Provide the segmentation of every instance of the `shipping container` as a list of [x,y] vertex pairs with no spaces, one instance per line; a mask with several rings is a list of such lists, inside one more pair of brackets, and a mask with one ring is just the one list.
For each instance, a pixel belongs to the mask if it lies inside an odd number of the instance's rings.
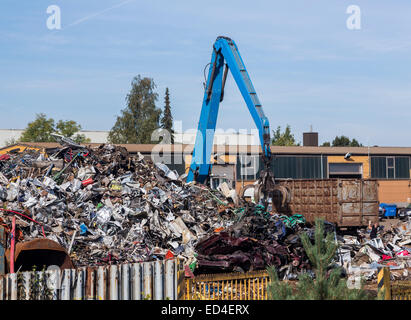
[[291,199],[289,203],[281,207],[279,199],[274,199],[275,208],[278,213],[290,215],[295,214],[302,214],[306,218],[307,222],[313,223],[316,218],[321,218],[333,223],[340,227],[354,227],[367,226],[370,220],[373,223],[378,221],[379,208],[378,191],[378,181],[371,179],[314,179],[312,180],[295,179],[289,180],[278,181],[280,185],[284,186],[289,189],[291,195]]

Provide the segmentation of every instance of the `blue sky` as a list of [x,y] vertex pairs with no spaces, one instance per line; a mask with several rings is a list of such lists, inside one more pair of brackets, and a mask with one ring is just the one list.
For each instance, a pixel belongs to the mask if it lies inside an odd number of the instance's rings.
[[[203,69],[210,60],[213,43],[218,35],[230,36],[236,42],[272,128],[290,126],[298,141],[302,141],[302,132],[309,131],[311,125],[319,134],[320,142],[332,140],[335,136],[344,134],[365,144],[385,146],[411,146],[411,18],[411,2],[403,0],[392,2],[379,0],[247,1],[210,1],[73,0],[46,0],[26,1],[2,0],[0,14],[0,109],[2,114],[0,128],[24,128],[40,111],[55,119],[76,120],[86,130],[109,130],[123,107],[132,78],[138,74],[154,78],[159,96],[158,107],[162,108],[165,87],[170,89],[174,120],[182,120],[184,130],[196,128],[203,98]],[[254,129],[254,123],[231,76],[229,76],[217,124],[221,129]],[[352,4],[361,7],[361,30],[350,30],[346,27],[347,7]],[[49,5],[58,5],[61,9],[62,30],[49,30],[46,25],[48,15],[46,11]]]

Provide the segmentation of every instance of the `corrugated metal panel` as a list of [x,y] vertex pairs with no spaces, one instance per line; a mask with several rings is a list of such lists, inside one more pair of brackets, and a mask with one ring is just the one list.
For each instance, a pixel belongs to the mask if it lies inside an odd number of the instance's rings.
[[8,274],[0,277],[0,300],[43,300],[48,299],[61,300],[152,300],[177,299],[177,272],[182,270],[181,263],[176,259],[170,260],[128,264],[81,268],[77,269],[55,269],[44,272],[27,272]]
[[5,230],[1,225],[0,227],[0,275],[1,275],[5,274],[6,270],[5,259],[6,237],[6,234]]
[[341,227],[356,226],[364,226],[368,225],[368,221],[374,222],[378,221],[378,182],[375,180],[351,179],[335,179],[303,180],[296,179],[292,180],[281,181],[280,184],[290,189],[291,195],[291,201],[285,208],[277,207],[279,212],[285,214],[302,214],[308,222],[314,222],[316,218],[321,218],[336,224]]

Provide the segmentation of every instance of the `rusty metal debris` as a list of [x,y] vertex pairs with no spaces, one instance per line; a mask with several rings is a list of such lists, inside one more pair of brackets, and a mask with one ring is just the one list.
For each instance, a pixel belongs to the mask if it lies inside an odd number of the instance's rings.
[[339,244],[338,261],[341,266],[343,266],[348,276],[361,277],[367,280],[376,280],[377,274],[377,270],[382,267],[389,267],[391,270],[391,275],[394,280],[406,279],[409,274],[409,269],[411,266],[411,221],[399,222],[387,228],[379,226],[376,238],[370,238],[370,229],[359,229],[354,235],[339,235],[337,238]]
[[251,204],[237,211],[237,222],[225,230],[214,234],[200,241],[196,247],[199,273],[210,273],[222,270],[243,272],[264,269],[271,265],[276,267],[282,278],[291,279],[297,278],[300,273],[310,270],[311,266],[302,246],[299,235],[302,231],[313,235],[310,229],[306,227],[304,219],[299,220],[298,223],[290,224],[286,222],[291,218],[265,212],[262,206]]
[[44,237],[57,243],[70,253],[71,260],[76,267],[157,260],[176,255],[189,259],[194,259],[193,245],[203,236],[215,228],[225,228],[232,224],[233,206],[221,193],[192,183],[187,184],[164,164],[155,164],[141,155],[131,156],[125,148],[111,145],[102,145],[96,148],[86,148],[64,141],[64,146],[44,153],[29,151],[18,154],[12,154],[0,161],[0,206],[7,209],[0,211],[0,219],[6,227],[10,222],[12,216],[16,216],[18,229],[17,240],[25,242]]
[[[69,269],[74,268],[72,261],[64,248],[56,242],[48,239],[34,239],[34,240],[18,243],[15,250],[15,269],[22,271],[31,271],[33,266],[37,266],[39,268],[52,266],[57,266],[61,269]],[[8,249],[5,254],[8,264],[10,261],[10,249]]]

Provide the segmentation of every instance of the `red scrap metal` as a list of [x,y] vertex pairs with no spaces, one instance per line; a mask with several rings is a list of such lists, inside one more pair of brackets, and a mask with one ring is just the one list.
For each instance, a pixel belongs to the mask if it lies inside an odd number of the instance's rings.
[[9,160],[10,158],[11,157],[7,154],[2,155],[0,157],[0,161]]
[[40,225],[42,229],[42,231],[44,238],[46,238],[43,225],[40,223],[31,218],[16,211],[5,209],[0,208],[0,210],[11,213],[17,214],[26,218]]
[[87,179],[83,181],[82,180],[82,185],[83,187],[88,185],[94,183],[93,179],[92,178],[88,178],[90,179]]
[[169,249],[165,256],[166,261],[167,259],[171,259],[174,258],[174,255]]

